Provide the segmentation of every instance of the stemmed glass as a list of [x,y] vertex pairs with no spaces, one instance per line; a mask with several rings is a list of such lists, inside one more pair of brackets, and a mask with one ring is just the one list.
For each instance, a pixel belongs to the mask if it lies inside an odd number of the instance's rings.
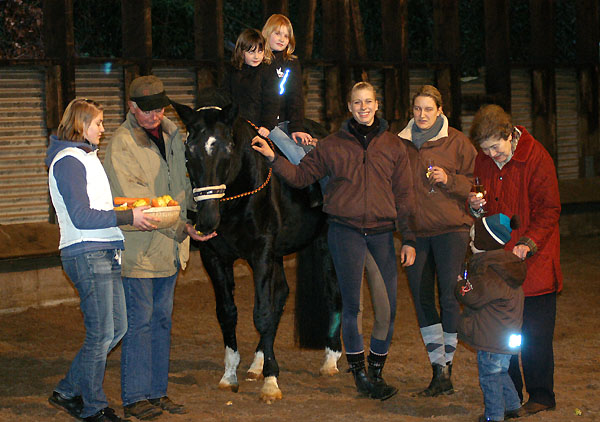
[[[427,163],[426,176],[429,180],[433,173],[434,161],[433,159],[429,159],[428,158]],[[427,192],[430,194],[435,193],[435,190],[430,180],[430,190]]]
[[[474,184],[471,191],[475,192],[477,198],[482,199],[486,194],[487,193],[484,186],[481,183],[479,177],[475,177]],[[486,212],[482,205],[479,210],[479,213],[483,214],[487,213]]]

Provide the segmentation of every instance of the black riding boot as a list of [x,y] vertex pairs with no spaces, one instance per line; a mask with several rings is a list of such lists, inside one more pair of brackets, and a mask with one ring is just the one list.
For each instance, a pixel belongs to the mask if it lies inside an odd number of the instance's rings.
[[378,355],[370,353],[368,357],[368,379],[373,385],[373,389],[370,395],[370,397],[374,399],[385,400],[393,396],[398,392],[397,388],[387,384],[381,376],[387,355]]
[[442,366],[436,363],[432,364],[433,374],[432,380],[427,388],[416,395],[420,396],[433,397],[440,395],[440,394],[449,395],[454,393],[453,387],[450,376],[451,366],[452,365]]
[[346,354],[347,359],[349,366],[349,372],[352,372],[356,386],[358,392],[363,395],[370,395],[373,389],[373,384],[369,380],[367,376],[365,368],[365,364],[364,353],[359,353],[357,354]]

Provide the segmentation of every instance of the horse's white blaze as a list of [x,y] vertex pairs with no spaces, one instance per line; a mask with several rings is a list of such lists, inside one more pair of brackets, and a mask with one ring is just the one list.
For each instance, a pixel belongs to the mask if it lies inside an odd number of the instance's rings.
[[255,353],[254,358],[252,363],[248,371],[248,375],[246,379],[248,381],[255,381],[260,378],[263,370],[264,360],[264,354],[261,350]]
[[239,366],[240,362],[240,355],[238,351],[233,351],[231,348],[227,347],[225,349],[225,357],[224,362],[225,366],[225,370],[224,374],[219,383],[219,388],[226,389],[231,389],[237,391],[236,387],[238,386],[237,374],[236,371]]
[[214,150],[214,145],[217,141],[215,137],[211,136],[210,136],[207,141],[206,140],[205,147],[206,153],[210,156],[213,154]]
[[341,356],[341,351],[336,352],[327,347],[325,350],[325,358],[323,363],[320,369],[320,374],[323,375],[333,376],[340,372],[337,367],[337,363]]
[[265,403],[270,404],[277,400],[282,399],[282,393],[278,386],[277,382],[277,378],[274,376],[266,377],[262,388],[261,390],[260,397]]

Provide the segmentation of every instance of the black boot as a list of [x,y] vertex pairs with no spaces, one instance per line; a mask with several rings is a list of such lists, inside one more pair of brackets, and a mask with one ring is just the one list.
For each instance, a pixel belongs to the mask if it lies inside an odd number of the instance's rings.
[[418,396],[429,397],[434,397],[440,395],[440,394],[449,395],[454,393],[453,386],[450,377],[450,370],[451,366],[442,366],[436,363],[432,364],[433,374],[432,380],[427,388],[417,394]]
[[374,399],[385,400],[393,396],[398,392],[397,388],[387,384],[381,376],[387,355],[378,355],[370,353],[368,357],[368,379],[373,385],[373,389],[370,395],[370,397]]
[[349,366],[349,372],[352,372],[356,386],[358,392],[362,395],[370,395],[373,389],[373,384],[369,380],[366,373],[365,366],[364,353],[360,353],[356,354],[346,354]]

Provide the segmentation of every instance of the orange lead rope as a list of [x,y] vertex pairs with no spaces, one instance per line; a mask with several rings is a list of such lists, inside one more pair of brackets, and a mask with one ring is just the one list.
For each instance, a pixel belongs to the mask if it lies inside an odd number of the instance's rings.
[[[251,191],[229,197],[225,197],[220,199],[220,201],[227,201],[243,197],[252,195],[258,192],[264,188],[270,181],[272,176],[272,168],[269,168],[268,176],[263,184],[257,188]],[[246,120],[258,133],[258,128],[255,124],[248,120]],[[275,149],[270,139],[266,138],[272,148]],[[263,137],[260,134],[259,136]]]

